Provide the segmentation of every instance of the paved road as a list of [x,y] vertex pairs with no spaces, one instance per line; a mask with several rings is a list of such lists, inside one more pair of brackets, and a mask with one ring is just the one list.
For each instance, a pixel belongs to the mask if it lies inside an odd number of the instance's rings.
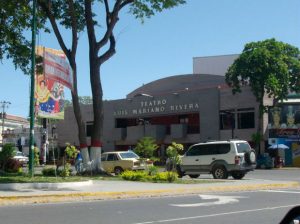
[[248,224],[259,223],[270,224],[278,223],[287,211],[294,206],[299,203],[300,189],[291,189],[287,190],[229,193],[172,197],[139,199],[121,200],[116,200],[76,203],[50,204],[32,205],[8,207],[2,207],[0,211],[1,223],[10,224],[22,223],[23,224],[50,224],[54,223],[75,224],[89,223],[110,224],[142,224],[163,223],[180,224],[203,223],[207,224],[224,223],[239,223]]
[[[186,196],[117,200],[107,200],[88,202],[82,202],[42,204],[17,206],[5,206],[0,208],[0,223],[11,224],[19,223],[26,224],[36,224],[40,223],[47,224],[54,223],[75,224],[90,223],[111,224],[109,223],[132,224],[171,223],[177,224],[182,223],[188,224],[193,223],[241,223],[245,224],[262,223],[278,223],[287,211],[294,206],[300,203],[300,188],[286,189],[262,191],[236,192],[210,193],[202,193]],[[245,179],[238,182],[239,183],[247,182],[247,179],[262,180],[273,180],[300,181],[300,169],[277,170],[257,170],[246,175]],[[212,179],[211,175],[201,175],[201,178],[208,179]]]
[[249,172],[246,176],[246,178],[260,179],[267,180],[274,180],[291,181],[295,181],[300,182],[300,169],[298,168],[286,168],[281,169],[258,169],[252,172]]

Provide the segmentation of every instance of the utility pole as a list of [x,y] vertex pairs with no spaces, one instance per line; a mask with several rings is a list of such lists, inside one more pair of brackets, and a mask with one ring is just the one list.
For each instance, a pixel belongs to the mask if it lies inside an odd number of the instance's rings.
[[34,162],[33,164],[34,158],[34,103],[35,75],[35,55],[36,35],[36,5],[37,1],[33,0],[32,17],[32,32],[31,61],[31,81],[30,102],[30,124],[29,153],[29,173],[32,178],[34,174]]
[[[6,115],[5,110],[7,107],[8,109],[8,105],[12,104],[8,101],[1,101],[0,104],[1,104],[2,112],[2,136],[3,136],[4,128],[4,123]],[[2,138],[2,145],[3,143],[3,137]]]

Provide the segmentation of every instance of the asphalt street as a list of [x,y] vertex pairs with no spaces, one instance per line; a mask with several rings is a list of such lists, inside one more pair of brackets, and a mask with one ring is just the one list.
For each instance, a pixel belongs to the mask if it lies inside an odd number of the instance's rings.
[[[22,224],[48,224],[52,223],[75,224],[89,223],[110,224],[140,224],[163,223],[181,224],[202,223],[208,224],[217,223],[241,223],[245,224],[262,223],[268,224],[278,223],[290,208],[300,204],[300,188],[288,189],[282,189],[236,192],[205,193],[182,196],[130,199],[62,203],[40,204],[13,206],[3,206],[0,210],[0,223],[11,224],[21,223]],[[246,178],[254,179],[273,180],[300,181],[300,169],[274,170],[258,170],[247,175]],[[212,178],[210,175],[204,175],[200,177],[206,179]]]
[[111,224],[121,223],[124,224],[140,224],[161,223],[184,224],[199,223],[213,224],[218,223],[241,223],[246,224],[261,223],[270,224],[278,223],[287,212],[291,208],[299,203],[300,189],[278,190],[252,192],[226,193],[171,197],[121,200],[114,200],[91,202],[52,204],[29,205],[9,207],[2,207],[0,211],[1,223],[10,224],[20,223],[25,224],[48,224],[53,223],[76,224],[88,223]]

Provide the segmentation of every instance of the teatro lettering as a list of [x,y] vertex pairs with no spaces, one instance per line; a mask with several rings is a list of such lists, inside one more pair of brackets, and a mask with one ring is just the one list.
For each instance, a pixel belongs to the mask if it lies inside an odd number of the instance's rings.
[[140,103],[140,107],[136,108],[128,109],[121,109],[114,111],[114,116],[138,115],[147,114],[152,114],[166,112],[175,112],[190,111],[194,111],[199,109],[199,104],[197,103],[190,103],[176,104],[168,105],[168,103],[167,99],[158,99],[160,100],[141,101]]

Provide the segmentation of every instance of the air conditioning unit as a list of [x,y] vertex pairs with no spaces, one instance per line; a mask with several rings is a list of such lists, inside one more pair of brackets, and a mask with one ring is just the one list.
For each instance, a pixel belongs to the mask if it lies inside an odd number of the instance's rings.
[[277,138],[269,138],[268,140],[268,144],[272,145],[277,144],[278,141]]

